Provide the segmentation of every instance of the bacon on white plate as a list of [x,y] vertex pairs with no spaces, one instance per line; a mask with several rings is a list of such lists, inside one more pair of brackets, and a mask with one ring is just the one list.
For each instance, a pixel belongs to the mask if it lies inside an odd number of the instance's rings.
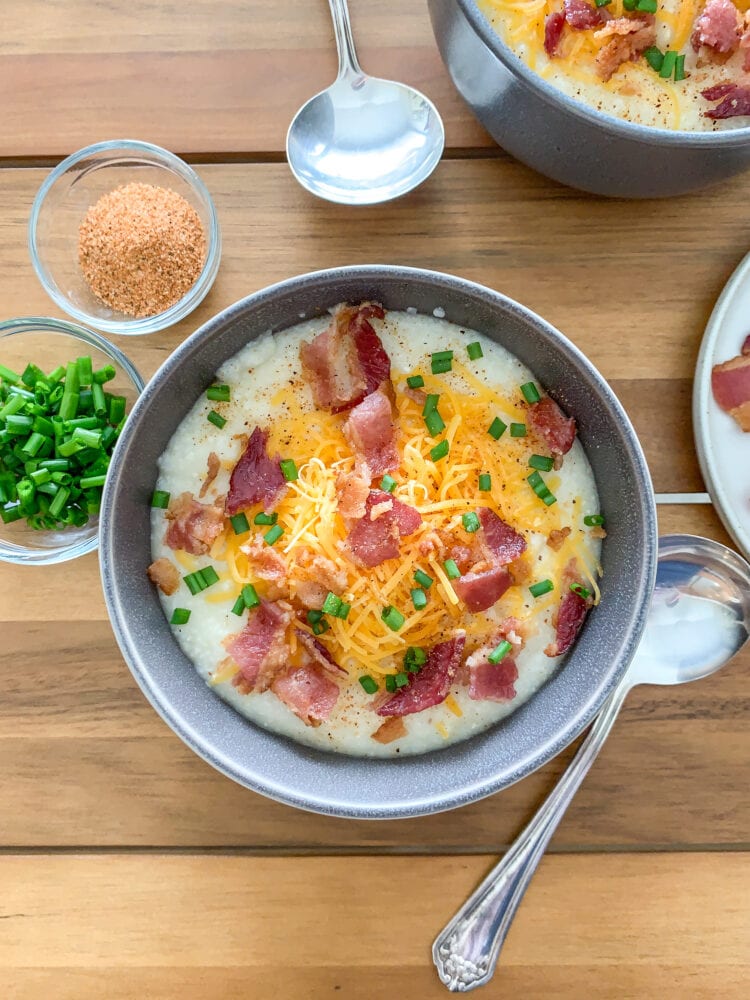
[[546,396],[537,402],[527,405],[527,415],[532,431],[541,437],[553,455],[564,455],[571,449],[576,437],[576,423],[574,418],[568,417],[551,397]]
[[271,687],[272,692],[308,726],[317,726],[329,717],[334,708],[339,695],[339,686],[324,674],[322,670],[313,664],[306,664],[274,677]]
[[341,306],[336,309],[328,327],[310,342],[303,342],[300,347],[300,357],[303,377],[310,387],[316,406],[336,413],[349,409],[362,401],[365,397],[381,387],[387,392],[391,390],[390,375],[390,359],[370,321],[371,317],[383,318],[385,314],[381,306],[374,303],[365,303],[357,307]]
[[150,564],[147,569],[147,574],[149,578],[165,595],[169,596],[176,592],[180,583],[180,575],[179,571],[169,559],[161,557]]
[[228,637],[224,647],[240,669],[232,681],[243,693],[266,690],[279,672],[289,665],[289,650],[285,636],[286,630],[293,616],[291,607],[284,602],[272,602],[263,600],[257,607],[250,610],[244,627],[240,632]]
[[713,367],[711,379],[714,398],[719,406],[733,417],[743,431],[750,432],[750,335],[745,340],[740,355]]
[[194,555],[202,555],[208,552],[211,546],[223,529],[224,523],[224,512],[221,506],[214,504],[203,504],[196,500],[190,492],[184,492],[170,502],[166,515],[168,525],[165,537],[165,543],[174,550],[183,550]]
[[430,649],[425,663],[417,674],[410,674],[409,684],[396,692],[376,709],[378,715],[392,717],[413,714],[443,702],[447,696],[462,660],[465,643],[465,633],[459,632],[452,639],[437,644]]
[[742,16],[732,0],[709,0],[697,18],[691,38],[691,43],[696,53],[702,45],[724,56],[739,48],[743,25]]
[[355,469],[356,475],[369,482],[375,477],[398,468],[400,461],[396,445],[396,435],[390,399],[381,390],[377,389],[352,408],[343,426],[343,432],[355,456]]
[[278,454],[273,461],[267,454],[268,431],[256,427],[250,436],[242,453],[231,474],[228,494],[225,503],[226,513],[231,516],[257,503],[262,503],[266,512],[270,512],[287,489],[287,484],[281,471]]
[[365,515],[351,526],[347,540],[350,552],[354,561],[363,567],[372,568],[387,560],[399,556],[399,539],[416,531],[422,522],[421,516],[417,510],[393,497],[389,493],[379,490],[371,490],[368,495],[365,507]]

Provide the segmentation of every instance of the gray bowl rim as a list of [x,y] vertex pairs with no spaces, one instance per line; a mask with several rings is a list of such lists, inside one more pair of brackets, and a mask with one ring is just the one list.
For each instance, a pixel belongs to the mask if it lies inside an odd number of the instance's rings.
[[527,66],[502,39],[479,8],[474,0],[451,0],[457,4],[474,31],[487,47],[513,75],[519,78],[549,104],[556,107],[562,106],[572,115],[621,137],[651,145],[674,146],[682,147],[689,146],[731,147],[744,145],[750,142],[750,126],[738,127],[715,132],[703,132],[684,130],[674,130],[642,125],[606,114],[565,94],[546,81]]
[[[102,498],[99,555],[103,591],[113,631],[125,661],[147,700],[178,737],[211,766],[236,782],[277,802],[320,814],[353,819],[397,819],[428,815],[470,804],[507,787],[532,773],[567,747],[590,724],[627,669],[637,649],[645,624],[657,570],[658,536],[655,498],[646,461],[631,421],[608,384],[582,352],[558,330],[527,307],[483,285],[447,273],[407,266],[374,264],[346,266],[310,272],[277,282],[241,299],[207,321],[175,350],[156,372],[136,402],[116,447]],[[230,758],[215,751],[209,739],[198,733],[191,723],[151,689],[147,668],[131,635],[119,598],[120,582],[112,571],[116,529],[112,515],[122,459],[139,426],[139,415],[169,377],[216,331],[280,295],[335,286],[339,282],[354,279],[364,282],[417,280],[435,283],[436,291],[445,288],[520,316],[557,341],[564,354],[592,380],[626,437],[636,473],[644,527],[644,548],[632,628],[620,646],[620,662],[611,668],[592,696],[567,721],[564,727],[515,767],[455,788],[450,794],[436,795],[426,794],[414,800],[372,804],[316,796],[314,790],[302,795],[245,767],[239,768]],[[352,758],[358,766],[395,767],[402,769],[420,757],[398,758]],[[322,767],[330,753],[319,750]],[[440,754],[451,751],[448,747],[433,752]]]

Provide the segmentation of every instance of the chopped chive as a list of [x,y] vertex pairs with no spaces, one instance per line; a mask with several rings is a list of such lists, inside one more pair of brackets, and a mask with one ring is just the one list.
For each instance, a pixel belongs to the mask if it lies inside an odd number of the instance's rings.
[[168,507],[170,500],[170,493],[162,490],[155,490],[152,494],[150,506],[153,508],[165,509]]
[[387,605],[381,612],[381,618],[392,631],[398,631],[403,625],[405,621],[404,615],[391,605]]
[[219,581],[219,577],[213,566],[210,565],[199,571],[204,582],[204,589],[213,585]]
[[207,416],[207,420],[215,426],[220,429],[221,429],[226,425],[227,421],[224,417],[214,410],[211,410]]
[[342,601],[339,610],[335,616],[336,617],[344,621],[346,621],[351,610],[351,604],[346,602]]
[[368,694],[375,694],[378,690],[378,684],[371,675],[363,675],[359,677],[359,682],[364,690]]
[[1,379],[13,385],[17,384],[20,380],[20,376],[12,370],[4,365],[0,364],[0,379]]
[[428,600],[425,591],[419,588],[415,588],[410,591],[413,604],[416,610],[420,610],[427,606]]
[[657,0],[637,0],[636,9],[643,12],[653,14],[657,13]]
[[385,685],[386,689],[390,694],[396,691],[395,675],[388,674],[385,678]]
[[[50,481],[52,477],[52,473],[47,469],[41,468],[29,472],[29,478],[33,481],[34,485],[38,487]],[[6,501],[12,498],[4,495],[0,496],[0,500]]]
[[436,411],[439,402],[440,394],[428,394],[422,410],[422,414],[425,418],[430,412]]
[[242,593],[236,600],[231,610],[231,613],[240,616],[243,614],[246,608],[243,596],[242,597]]
[[530,404],[532,404],[540,401],[541,397],[537,387],[535,383],[532,381],[521,385],[520,390],[526,401]]
[[[64,487],[60,487],[54,497],[49,508],[49,514],[53,517],[58,517],[67,503],[70,496],[70,490]],[[46,484],[47,487],[53,484]]]
[[276,524],[264,535],[264,540],[268,545],[272,545],[284,534],[284,530],[280,525]]
[[428,589],[434,581],[433,578],[420,569],[417,569],[414,574],[414,579],[422,588]]
[[444,439],[430,450],[430,456],[434,463],[447,456],[449,452],[449,442]]
[[29,363],[21,376],[21,381],[31,389],[33,389],[37,382],[44,379],[44,372],[37,366],[31,363]]
[[510,428],[510,433],[511,437],[517,438],[526,436],[527,430],[526,425],[522,423],[511,423]]
[[584,525],[589,526],[600,526],[604,524],[605,520],[604,516],[600,514],[596,514],[592,515],[588,515],[583,518]]
[[223,384],[217,384],[209,387],[206,392],[207,399],[211,401],[226,402],[230,401],[230,386]]
[[546,579],[530,586],[529,590],[532,596],[536,598],[550,592],[554,589],[554,585],[551,580]]
[[312,609],[313,610],[308,610],[306,616],[308,623],[312,625],[318,623],[322,619],[324,614],[322,610],[318,610]]
[[86,490],[103,486],[107,476],[103,474],[99,475],[86,477],[82,477],[79,482],[79,486],[82,490]]
[[340,609],[342,604],[342,599],[332,592],[329,591],[322,606],[321,611],[325,614],[331,614],[336,615]]
[[557,502],[557,498],[547,489],[546,493],[541,496],[543,503],[547,506],[551,506]]
[[269,514],[262,512],[258,512],[253,519],[253,523],[257,525],[275,525],[278,519],[278,514],[276,511]]
[[245,533],[250,530],[250,526],[246,514],[243,512],[230,517],[230,521],[235,535],[239,535]]
[[421,667],[427,662],[427,654],[422,647],[409,647],[406,652],[404,658],[404,666],[407,671],[412,672],[418,672]]
[[467,345],[467,353],[470,360],[477,360],[483,357],[483,351],[480,342],[473,342]]
[[535,471],[527,477],[527,481],[535,491],[537,487],[544,484],[541,476],[539,472]]
[[495,664],[499,663],[512,649],[512,645],[508,640],[504,640],[490,653],[489,653],[487,658],[490,663]]
[[396,480],[392,477],[386,473],[381,480],[380,485],[380,489],[386,492],[390,493],[394,492],[397,484]]
[[46,436],[35,431],[29,436],[22,449],[27,454],[32,457],[36,455],[46,440]]
[[[110,364],[108,364],[97,370],[92,373],[92,385],[97,384],[101,385],[116,378],[116,370],[114,366]],[[52,373],[49,377],[50,381],[54,381]]]
[[399,672],[394,675],[394,681],[397,689],[406,686],[409,682],[409,678],[407,673]]
[[679,82],[685,79],[686,75],[684,67],[685,59],[685,55],[680,53],[675,60],[674,77],[675,82]]
[[480,474],[478,481],[478,488],[480,492],[491,492],[491,478],[490,474],[482,473],[484,474]]
[[434,409],[425,415],[424,420],[428,431],[431,437],[437,437],[445,428],[445,424],[437,409]]
[[107,413],[107,404],[104,391],[101,385],[97,383],[92,383],[92,387],[91,391],[92,395],[92,401],[94,412],[98,417],[104,417]]
[[116,395],[112,397],[110,401],[109,418],[109,422],[114,426],[118,426],[125,416],[126,400],[123,396]]
[[501,437],[507,428],[507,425],[497,416],[492,422],[488,430],[490,436],[497,440]]
[[101,431],[95,431],[80,427],[75,427],[72,436],[72,440],[79,441],[87,447],[94,448],[98,448],[101,442]]
[[329,621],[323,619],[312,625],[312,629],[313,633],[317,636],[322,634],[326,632],[330,627]]
[[78,371],[79,384],[81,387],[90,385],[92,381],[93,371],[91,357],[89,356],[82,356],[77,359],[76,363]]
[[407,384],[410,388],[414,389],[418,389],[424,387],[424,378],[420,375],[415,375],[407,378]]
[[8,398],[5,404],[0,410],[0,419],[6,419],[10,416],[16,414],[25,407],[26,401],[24,397],[18,393]]
[[21,519],[24,515],[21,509],[21,503],[16,503],[18,504],[0,507],[0,516],[4,524],[9,524]]
[[242,587],[241,596],[245,606],[249,609],[256,607],[260,604],[260,599],[253,585],[251,584],[247,584]]
[[448,559],[443,564],[447,576],[450,580],[461,578],[461,573],[456,563],[453,559]]
[[608,5],[613,1],[611,0],[595,0],[595,3],[596,7],[603,7]]
[[667,50],[664,54],[664,58],[659,72],[659,76],[664,79],[671,77],[674,70],[677,56],[677,52],[672,50]]
[[284,459],[279,463],[282,474],[287,482],[292,482],[298,480],[299,476],[297,466],[293,459]]
[[443,374],[451,370],[453,355],[453,350],[448,351],[434,352],[431,357],[431,368],[432,374]]
[[547,472],[551,471],[554,467],[554,461],[552,457],[534,454],[530,458],[528,463],[531,468]]
[[570,590],[574,593],[581,597],[582,599],[587,600],[592,596],[591,591],[584,587],[578,583],[574,583],[570,585]]
[[636,6],[637,0],[623,0],[623,6],[625,10],[630,11],[634,11]]
[[463,514],[462,517],[462,523],[465,530],[469,533],[474,533],[480,529],[480,522],[478,516],[475,512],[471,511]]
[[179,626],[187,624],[191,615],[191,610],[183,608],[175,608],[170,620],[170,624]]

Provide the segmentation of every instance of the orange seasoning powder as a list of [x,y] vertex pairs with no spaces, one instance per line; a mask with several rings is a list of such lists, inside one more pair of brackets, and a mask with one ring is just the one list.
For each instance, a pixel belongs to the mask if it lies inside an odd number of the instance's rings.
[[79,261],[85,278],[95,296],[113,309],[135,318],[153,316],[171,307],[190,289],[200,275],[206,256],[206,241],[204,229],[198,214],[185,198],[169,188],[134,182],[121,186],[102,196],[88,211],[79,228]]

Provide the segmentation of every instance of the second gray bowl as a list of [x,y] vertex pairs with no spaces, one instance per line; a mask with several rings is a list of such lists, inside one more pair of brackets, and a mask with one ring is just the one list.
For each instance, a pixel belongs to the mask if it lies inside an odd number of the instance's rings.
[[[590,722],[631,661],[644,625],[656,567],[657,537],[654,497],[644,457],[628,418],[605,381],[573,345],[538,316],[492,290],[449,275],[408,268],[377,265],[334,269],[293,278],[252,295],[214,317],[178,348],[149,383],[131,413],[112,461],[102,504],[100,558],[105,596],[117,640],[137,682],[158,712],[187,745],[222,772],[247,787],[288,804],[327,814],[373,819],[426,814],[466,804],[512,784],[549,760],[571,742]],[[269,330],[281,331],[342,301],[356,302],[367,299],[379,300],[388,309],[414,308],[427,315],[440,306],[449,321],[486,333],[519,357],[578,423],[581,440],[593,468],[609,532],[603,548],[602,599],[561,668],[527,703],[489,731],[441,750],[402,759],[362,759],[315,750],[253,725],[211,691],[178,646],[145,570],[150,561],[150,498],[157,476],[157,460],[176,429],[221,364],[257,336]]]

